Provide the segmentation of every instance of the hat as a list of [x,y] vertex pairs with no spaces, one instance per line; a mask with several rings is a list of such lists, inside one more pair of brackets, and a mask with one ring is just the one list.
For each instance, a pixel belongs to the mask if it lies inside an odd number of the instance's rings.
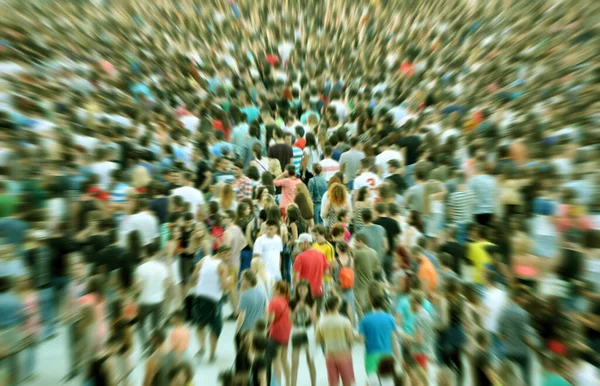
[[296,243],[302,243],[306,242],[311,243],[313,242],[312,236],[310,234],[306,233],[303,233],[299,235],[297,241],[296,239]]

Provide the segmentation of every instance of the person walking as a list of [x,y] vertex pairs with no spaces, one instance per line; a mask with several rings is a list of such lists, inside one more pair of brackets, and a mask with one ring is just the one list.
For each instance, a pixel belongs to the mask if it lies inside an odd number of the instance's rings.
[[325,313],[317,325],[316,334],[316,345],[324,347],[325,357],[329,386],[338,386],[340,378],[344,386],[351,386],[355,384],[355,378],[353,366],[352,351],[352,345],[354,341],[354,334],[350,320],[343,316],[339,313],[340,299],[334,296],[327,299],[325,307]]
[[293,281],[292,281],[294,288],[300,280],[305,280],[310,284],[312,296],[314,299],[318,309],[320,310],[324,296],[323,279],[329,268],[329,264],[324,254],[320,251],[312,247],[313,243],[313,239],[310,234],[304,233],[298,236],[297,245],[302,252],[296,256],[293,268]]
[[376,273],[380,271],[380,266],[379,259],[375,251],[367,246],[367,239],[366,235],[359,233],[354,238],[354,269],[355,273],[354,290],[356,310],[359,318],[363,316],[370,308],[368,293],[369,286],[374,279]]
[[377,373],[377,370],[380,359],[388,355],[392,355],[398,352],[396,345],[396,331],[397,327],[393,316],[385,311],[386,303],[385,297],[379,293],[370,293],[371,311],[364,315],[359,324],[359,332],[365,344],[365,368],[367,376]]
[[195,288],[195,297],[196,319],[198,340],[200,348],[196,356],[203,356],[205,352],[205,329],[208,325],[211,329],[210,342],[210,353],[209,360],[211,363],[215,361],[216,357],[217,342],[222,330],[221,301],[225,289],[229,288],[229,283],[227,262],[231,253],[231,248],[225,244],[219,247],[214,255],[205,257],[199,262],[195,269],[193,277],[198,279]]

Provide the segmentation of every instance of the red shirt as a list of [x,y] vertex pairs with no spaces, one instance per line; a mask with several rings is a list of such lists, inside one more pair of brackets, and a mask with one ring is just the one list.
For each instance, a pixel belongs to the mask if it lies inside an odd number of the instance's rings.
[[294,144],[294,147],[297,147],[303,150],[304,150],[306,143],[306,139],[304,138],[298,138]]
[[279,296],[272,298],[267,309],[269,314],[274,314],[274,318],[270,328],[269,337],[279,343],[287,345],[290,338],[292,326],[290,316],[290,311],[289,302],[286,298]]
[[273,66],[278,63],[279,63],[279,59],[276,55],[272,54],[268,54],[270,55],[266,55],[266,59],[269,63],[272,67]]
[[307,280],[310,284],[313,297],[321,297],[324,293],[322,284],[323,276],[329,265],[325,256],[323,253],[315,249],[309,249],[297,255],[293,268],[294,272],[298,273],[300,280]]

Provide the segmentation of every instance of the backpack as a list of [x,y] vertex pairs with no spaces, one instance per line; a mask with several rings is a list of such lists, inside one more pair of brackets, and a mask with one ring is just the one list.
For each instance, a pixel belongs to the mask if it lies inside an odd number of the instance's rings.
[[350,263],[347,267],[342,265],[340,260],[336,256],[336,259],[340,267],[338,278],[340,284],[342,289],[352,289],[354,284],[354,271]]

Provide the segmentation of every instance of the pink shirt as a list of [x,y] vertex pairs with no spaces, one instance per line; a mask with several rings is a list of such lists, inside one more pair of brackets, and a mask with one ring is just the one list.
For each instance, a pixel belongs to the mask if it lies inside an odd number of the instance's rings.
[[273,181],[274,185],[282,187],[282,193],[280,203],[280,208],[286,208],[290,204],[294,202],[295,196],[295,189],[298,184],[302,183],[301,179],[296,177],[291,178],[286,178]]
[[188,328],[184,326],[178,326],[173,329],[170,335],[170,343],[171,347],[175,352],[179,354],[183,354],[188,349],[190,340],[190,332]]
[[96,294],[94,293],[89,293],[79,298],[79,306],[93,306],[94,308],[96,319],[96,323],[98,331],[98,339],[100,346],[104,342],[104,338],[107,336],[108,328],[107,324],[105,320],[105,301],[100,302]]

